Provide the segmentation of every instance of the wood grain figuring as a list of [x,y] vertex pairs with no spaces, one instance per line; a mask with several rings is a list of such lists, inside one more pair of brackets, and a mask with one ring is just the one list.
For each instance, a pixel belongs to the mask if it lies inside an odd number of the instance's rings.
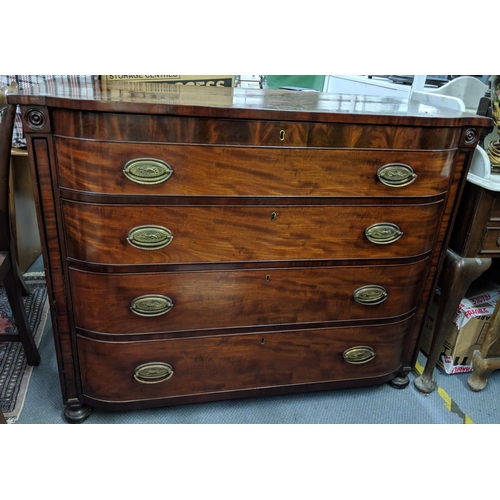
[[455,129],[439,129],[431,127],[425,128],[398,127],[390,126],[368,125],[363,126],[320,124],[310,124],[308,147],[336,147],[389,149],[396,150],[419,150],[450,149],[457,147],[459,136]]
[[[82,382],[85,395],[93,398],[111,401],[124,401],[246,389],[324,381],[368,378],[387,374],[398,369],[402,348],[402,339],[412,321],[408,320],[402,323],[371,327],[369,337],[361,327],[330,329],[306,330],[295,332],[271,332],[248,335],[167,340],[151,342],[130,342],[118,343],[95,341],[79,337],[79,349],[84,377]],[[171,379],[161,383],[148,385],[137,382],[133,377],[135,368],[143,363],[162,361],[172,365],[174,373]],[[377,352],[374,361],[361,365],[352,365],[343,360],[342,353],[347,349],[361,344],[370,346]]]
[[[290,123],[216,119],[167,116],[135,115],[104,113],[89,113],[55,109],[53,113],[54,133],[57,136],[109,141],[135,141],[161,143],[239,145],[298,147],[355,148],[412,149],[419,150],[452,149],[457,147],[461,132],[461,129],[427,127],[423,128],[371,125]],[[280,131],[285,130],[285,140],[280,140]]]
[[[442,201],[426,205],[359,207],[348,206],[292,207],[219,206],[207,207],[175,206],[171,207],[131,205],[97,205],[63,202],[68,257],[88,262],[118,264],[211,262],[227,262],[265,260],[294,260],[343,258],[348,248],[350,258],[387,258],[410,257],[428,252],[433,245],[443,206]],[[127,241],[127,236],[132,229],[147,225],[159,226],[172,231],[174,241],[160,250],[147,250],[136,248]],[[395,223],[403,233],[400,239],[390,244],[371,243],[365,236],[365,229],[376,223]],[[87,243],[81,246],[82,239]]]
[[[99,193],[115,194],[215,196],[378,196],[387,198],[410,196],[431,196],[447,191],[456,151],[400,151],[372,150],[350,151],[326,149],[296,148],[273,148],[161,145],[148,143],[126,144],[65,139],[55,138],[60,186],[69,189]],[[138,184],[126,178],[122,171],[127,162],[139,158],[154,158],[164,161],[173,168],[173,175],[165,182],[151,187]],[[417,175],[415,181],[406,187],[396,188],[384,185],[377,177],[377,169],[391,163],[403,163],[409,165]]]
[[[408,313],[416,306],[428,260],[424,259],[416,264],[385,266],[314,268],[191,272],[142,274],[99,274],[70,270],[72,296],[86,298],[74,304],[75,323],[77,327],[91,331],[107,333],[139,333],[261,325],[273,325],[392,317]],[[174,303],[173,310],[162,316],[146,318],[131,313],[130,306],[133,299],[147,294],[159,294],[169,297]],[[353,291],[365,285],[381,285],[387,290],[388,299],[380,305],[361,305],[353,300]]]

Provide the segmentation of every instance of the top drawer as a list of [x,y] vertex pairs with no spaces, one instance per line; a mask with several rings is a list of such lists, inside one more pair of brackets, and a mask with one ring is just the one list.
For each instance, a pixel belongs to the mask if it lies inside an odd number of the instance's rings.
[[53,133],[61,136],[97,140],[105,140],[125,142],[144,142],[190,144],[237,145],[332,148],[420,149],[429,150],[457,148],[461,133],[461,128],[445,127],[423,127],[338,123],[320,123],[312,121],[273,121],[193,117],[181,116],[86,112],[60,109],[51,109]]
[[387,197],[412,196],[433,196],[447,191],[456,151],[347,150],[343,149],[252,147],[225,147],[221,146],[106,142],[55,138],[56,152],[59,175],[59,185],[63,188],[79,191],[119,195],[137,194],[143,195],[220,196],[366,196]]

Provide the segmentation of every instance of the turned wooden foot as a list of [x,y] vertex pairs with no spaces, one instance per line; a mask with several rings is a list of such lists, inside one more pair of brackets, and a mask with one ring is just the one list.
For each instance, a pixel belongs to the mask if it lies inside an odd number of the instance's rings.
[[393,379],[388,382],[389,385],[394,388],[398,389],[402,389],[406,388],[409,384],[409,377],[406,375],[399,375]]
[[477,392],[482,390],[487,384],[489,375],[494,371],[500,368],[500,358],[486,359],[480,352],[476,352],[473,357],[473,373],[469,377],[467,382],[470,389]]
[[436,384],[433,379],[434,369],[439,357],[443,343],[460,303],[471,283],[482,275],[491,265],[491,259],[463,258],[448,249],[446,253],[439,285],[441,292],[437,314],[434,333],[426,364],[423,373],[413,381],[415,386],[421,393],[430,393],[435,390]]
[[68,405],[64,411],[64,415],[68,423],[75,423],[75,424],[84,422],[89,416],[91,412],[91,408],[85,405]]

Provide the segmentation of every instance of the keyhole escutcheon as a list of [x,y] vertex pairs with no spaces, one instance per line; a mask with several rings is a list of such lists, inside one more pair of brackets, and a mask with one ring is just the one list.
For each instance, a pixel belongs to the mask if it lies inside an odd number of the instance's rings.
[[276,212],[272,212],[271,215],[271,220],[274,221],[277,219],[277,214]]
[[280,134],[279,135],[280,141],[284,141],[285,137],[285,132],[284,130],[280,130]]

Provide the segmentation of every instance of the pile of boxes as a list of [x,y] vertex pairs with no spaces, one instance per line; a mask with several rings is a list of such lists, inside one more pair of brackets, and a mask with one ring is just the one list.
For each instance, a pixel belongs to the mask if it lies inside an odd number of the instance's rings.
[[[500,285],[490,282],[471,288],[461,302],[442,346],[438,363],[448,374],[473,372],[472,359],[474,351],[478,350],[484,338],[500,292]],[[430,309],[423,332],[420,347],[423,353],[428,355],[436,321],[437,303],[434,303]]]

